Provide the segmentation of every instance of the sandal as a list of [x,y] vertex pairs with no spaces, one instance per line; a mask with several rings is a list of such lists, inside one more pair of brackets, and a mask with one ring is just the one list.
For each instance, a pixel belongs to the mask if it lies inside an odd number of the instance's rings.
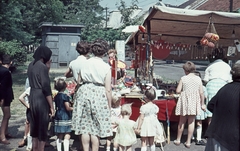
[[3,145],[7,145],[11,143],[5,138],[1,140],[0,139],[0,143],[5,144]]
[[191,145],[192,144],[187,144],[185,141],[184,146],[189,149]]
[[173,143],[177,146],[179,146],[181,142],[177,140],[174,140]]

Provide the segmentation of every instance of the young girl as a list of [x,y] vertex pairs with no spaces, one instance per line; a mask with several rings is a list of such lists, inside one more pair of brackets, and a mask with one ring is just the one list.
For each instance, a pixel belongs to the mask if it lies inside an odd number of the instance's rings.
[[141,151],[147,151],[147,145],[149,145],[151,151],[155,151],[155,146],[154,139],[158,134],[162,134],[164,133],[159,133],[160,127],[161,127],[157,117],[157,112],[158,114],[159,110],[158,106],[153,103],[152,101],[156,98],[156,94],[155,90],[153,86],[147,86],[146,89],[144,99],[146,102],[145,104],[140,107],[140,114],[137,121],[137,127],[136,131],[141,137]]
[[[113,92],[112,95],[112,99],[111,114],[112,126],[113,132],[113,136],[107,138],[106,147],[106,151],[110,151],[111,141],[115,136],[116,134],[117,128],[117,124],[116,124],[121,118],[121,109],[120,102],[121,98],[120,100],[121,95],[117,93]],[[114,147],[113,150],[116,151],[117,151],[118,145],[118,144],[114,142],[113,147]]]
[[25,135],[23,140],[19,142],[19,147],[23,147],[25,144],[25,140],[27,143],[27,145],[26,150],[28,151],[32,150],[32,137],[30,135],[30,130],[29,115],[30,106],[29,105],[28,97],[30,94],[30,87],[28,87],[19,97],[19,101],[27,108],[26,112],[27,120],[26,118],[25,130],[24,135]]
[[137,141],[136,135],[134,129],[135,121],[129,119],[132,113],[131,104],[124,104],[123,106],[122,104],[121,111],[122,119],[116,123],[118,126],[116,134],[114,141],[114,143],[120,144],[119,145],[119,151],[124,151],[124,150],[128,151],[132,151],[132,145],[136,143]]
[[[196,143],[194,144],[198,145],[202,145],[204,146],[207,144],[201,139],[202,133],[202,121],[206,119],[207,117],[206,111],[205,113],[202,109],[200,113],[200,114],[196,116],[196,123],[197,125],[196,130],[197,134],[196,139]],[[204,103],[207,98],[207,93],[206,88],[203,84],[204,101]],[[195,71],[195,74],[201,78],[201,75],[199,71]]]
[[62,151],[61,149],[62,143],[63,138],[64,140],[63,142],[64,146],[64,151],[69,151],[69,144],[71,128],[71,123],[72,115],[71,111],[74,109],[71,107],[70,106],[70,100],[69,96],[65,93],[64,92],[66,88],[67,85],[64,79],[58,78],[60,79],[56,79],[55,84],[55,88],[58,92],[58,94],[54,97],[56,111],[55,116],[55,125],[54,130],[57,135],[57,139],[56,141],[57,149],[58,151]]
[[196,69],[194,63],[187,61],[183,66],[184,71],[186,75],[182,77],[181,78],[177,87],[176,92],[180,94],[179,98],[177,102],[175,114],[180,116],[180,121],[179,119],[177,138],[174,142],[175,145],[180,145],[181,141],[181,137],[183,132],[186,121],[188,121],[188,133],[187,140],[184,144],[185,148],[190,148],[191,144],[191,139],[193,134],[195,122],[195,118],[200,112],[202,107],[203,110],[207,109],[204,103],[203,87],[202,82],[200,77],[195,75],[195,73],[194,73]]

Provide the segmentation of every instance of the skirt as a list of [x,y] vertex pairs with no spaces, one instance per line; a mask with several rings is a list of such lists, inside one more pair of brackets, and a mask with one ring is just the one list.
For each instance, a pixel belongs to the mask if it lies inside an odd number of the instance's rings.
[[74,101],[72,119],[72,130],[75,131],[75,135],[79,135],[84,134],[92,135],[100,137],[107,137],[112,136],[111,119],[110,109],[108,105],[108,100],[107,100],[105,87],[103,86],[94,85],[93,83],[88,83],[81,86],[80,86],[76,94],[76,97]]

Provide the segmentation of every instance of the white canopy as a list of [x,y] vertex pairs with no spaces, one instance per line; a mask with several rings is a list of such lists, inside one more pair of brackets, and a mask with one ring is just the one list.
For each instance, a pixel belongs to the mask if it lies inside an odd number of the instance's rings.
[[[234,43],[234,39],[240,39],[240,14],[238,13],[220,12],[214,11],[192,10],[159,6],[154,6],[149,12],[149,14],[143,22],[143,26],[145,26],[147,32],[144,35],[144,40],[142,40],[142,32],[138,31],[134,33],[127,39],[126,44],[133,44],[133,39],[135,39],[137,44],[141,43],[145,43],[148,35],[150,35],[150,40],[158,40],[160,39],[170,43],[176,44],[177,43],[196,45],[196,42],[202,39],[206,31],[210,21],[214,24],[216,31],[220,38],[219,42],[219,46],[227,47],[228,46],[232,46]],[[232,37],[234,32],[235,36],[236,37]]]

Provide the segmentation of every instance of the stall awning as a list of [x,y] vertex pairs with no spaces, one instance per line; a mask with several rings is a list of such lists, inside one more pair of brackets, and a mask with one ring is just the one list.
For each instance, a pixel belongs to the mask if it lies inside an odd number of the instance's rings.
[[[219,42],[219,46],[223,46],[225,47],[234,45],[234,39],[240,39],[240,13],[219,12],[215,11],[192,10],[176,8],[167,7],[159,6],[153,6],[149,14],[142,24],[146,27],[146,31],[150,31],[151,40],[158,40],[160,39],[170,43],[177,44],[181,43],[184,44],[188,44],[195,45],[197,41],[201,40],[207,29],[210,20],[214,25],[216,31],[220,38]],[[144,36],[144,40],[142,40],[142,32],[138,31],[134,33],[127,39],[126,44],[130,45],[133,44],[133,39],[136,38],[137,44],[146,42],[147,37],[146,32]],[[232,36],[234,32],[235,37]]]

